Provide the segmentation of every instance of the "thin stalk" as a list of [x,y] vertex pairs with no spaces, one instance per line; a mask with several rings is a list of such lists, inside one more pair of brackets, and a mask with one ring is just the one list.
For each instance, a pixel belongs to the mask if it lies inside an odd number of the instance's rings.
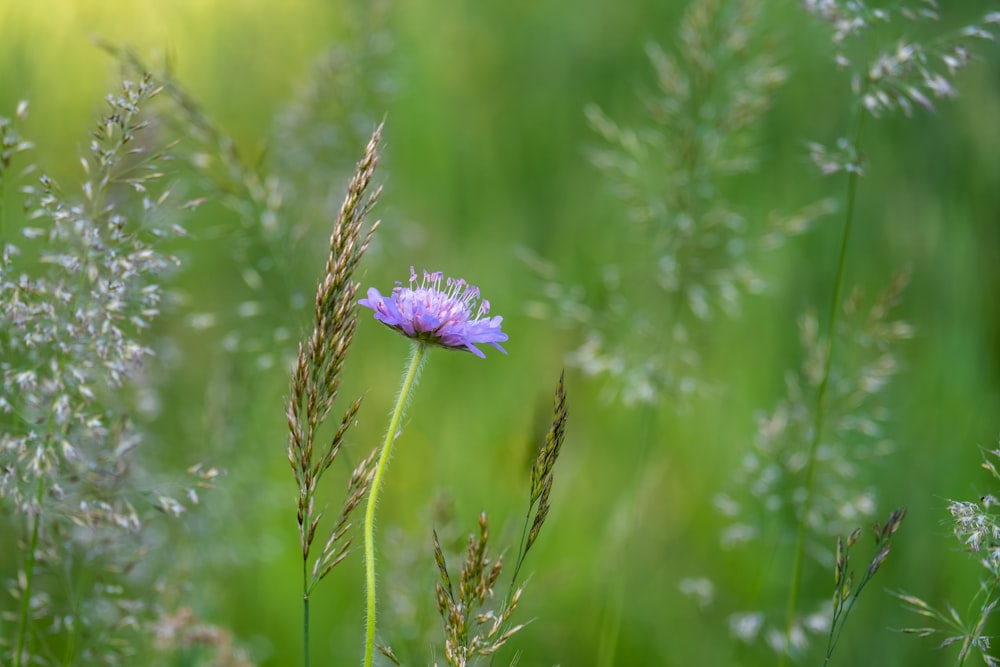
[[0,245],[4,242],[5,238],[6,222],[6,210],[7,206],[6,197],[6,180],[3,173],[0,171]]
[[39,538],[41,519],[41,504],[44,493],[44,477],[39,477],[35,510],[32,520],[32,528],[28,551],[25,564],[25,583],[21,603],[17,641],[14,660],[14,667],[22,667],[26,636],[30,612],[31,591],[33,582],[34,570],[36,561],[35,556]]
[[828,645],[826,655],[822,665],[827,667],[832,657],[835,648],[845,627],[847,618],[852,610],[859,597],[862,590],[871,577],[867,576],[861,583],[848,600],[846,604],[840,612],[839,617],[835,617],[833,621],[834,626],[831,631],[828,641]]
[[863,586],[852,594],[841,614],[840,621],[836,628],[831,633],[828,643],[827,652],[821,667],[827,667],[832,657],[835,648],[839,640],[846,622],[846,618],[850,613],[859,596],[864,584],[861,585]]
[[624,594],[625,584],[623,576],[619,576],[616,581],[612,583],[608,598],[602,612],[602,617],[598,634],[598,642],[595,663],[596,667],[612,667],[616,662],[616,654],[622,621],[625,593]]
[[[955,667],[963,667],[977,639],[981,639],[980,634],[990,612],[991,601],[996,595],[1000,580],[993,578],[988,591],[986,591],[978,613],[979,618],[971,630],[960,628],[960,632],[964,632],[967,635],[963,638],[962,647],[956,659]],[[980,648],[980,654],[986,649]]]
[[529,505],[522,528],[521,538],[518,550],[518,557],[504,602],[504,609],[511,599],[515,590],[516,582],[521,566],[525,560],[526,554],[524,547],[527,542],[529,531],[532,521],[532,514],[536,507],[535,502]]
[[303,579],[303,625],[304,667],[309,667],[310,663],[309,621],[309,602],[310,590],[307,566],[307,559],[303,558]]
[[[82,606],[80,601],[82,576],[74,576],[75,569],[72,555],[66,554],[61,559],[62,573],[64,580],[64,587],[67,593],[69,612],[77,619],[82,618]],[[75,655],[76,643],[80,636],[80,623],[73,623],[67,634],[61,663],[56,664],[69,665],[75,664]]]
[[398,435],[401,421],[412,390],[415,385],[425,357],[426,343],[415,342],[412,347],[410,361],[404,376],[377,464],[368,497],[364,526],[364,539],[367,603],[366,637],[364,667],[371,667],[373,662],[376,617],[374,534],[375,510],[382,479],[389,460],[393,443]]
[[[845,218],[841,239],[833,293],[828,318],[826,348],[823,372],[817,393],[812,432],[809,444],[806,472],[805,491],[795,542],[791,579],[786,616],[786,637],[790,636],[798,604],[805,557],[805,545],[808,529],[808,519],[814,500],[814,487],[818,448],[821,438],[825,415],[824,404],[831,374],[833,350],[846,270],[846,257],[855,214],[860,167],[854,167],[848,174]],[[860,156],[867,114],[862,110],[854,143],[855,154]],[[779,652],[779,667],[787,666],[789,651]]]

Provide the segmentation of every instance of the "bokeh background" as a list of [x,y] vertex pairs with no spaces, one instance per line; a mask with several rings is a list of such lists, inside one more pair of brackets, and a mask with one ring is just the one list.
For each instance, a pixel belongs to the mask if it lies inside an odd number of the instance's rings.
[[[0,114],[10,116],[20,99],[31,100],[23,133],[37,144],[31,158],[70,191],[80,179],[78,159],[104,95],[119,86],[121,66],[93,38],[129,47],[150,63],[164,64],[251,167],[287,154],[312,205],[277,225],[296,228],[295,244],[267,247],[246,243],[239,212],[218,197],[186,215],[191,240],[176,249],[184,265],[170,284],[175,298],[158,327],[157,400],[147,414],[146,464],[167,473],[204,461],[228,472],[164,544],[177,571],[164,572],[167,604],[190,604],[208,621],[231,630],[263,665],[291,665],[300,662],[300,593],[293,481],[285,459],[284,397],[288,386],[287,360],[309,323],[308,304],[323,262],[323,247],[350,168],[375,122],[385,119],[381,227],[363,268],[363,284],[388,288],[414,265],[469,278],[489,298],[510,336],[507,355],[432,354],[395,454],[380,509],[382,636],[408,664],[442,663],[440,646],[430,644],[436,622],[431,527],[462,541],[481,510],[490,513],[494,544],[514,550],[527,500],[528,466],[551,413],[550,397],[567,356],[587,335],[571,322],[529,316],[544,283],[524,259],[529,254],[550,262],[561,281],[593,288],[605,264],[629,265],[638,237],[587,151],[601,142],[583,112],[592,103],[623,123],[642,121],[641,94],[657,85],[644,48],[651,41],[673,50],[683,3],[392,1],[372,4],[314,0],[4,0],[0,5]],[[529,577],[519,616],[531,621],[500,658],[523,665],[768,664],[769,652],[730,641],[726,618],[733,610],[784,605],[785,589],[771,564],[783,545],[735,556],[718,545],[723,524],[712,499],[727,489],[756,429],[754,415],[780,399],[785,372],[798,364],[797,317],[806,308],[827,312],[841,218],[833,216],[758,260],[769,289],[744,301],[740,316],[716,320],[702,350],[704,374],[723,388],[680,409],[668,396],[652,408],[627,407],[603,396],[601,379],[568,369],[570,425],[548,522],[526,565]],[[937,110],[872,123],[846,280],[878,290],[899,267],[913,272],[899,312],[917,331],[898,351],[904,367],[888,395],[895,452],[868,465],[862,478],[878,488],[878,515],[904,505],[910,511],[891,557],[858,607],[837,654],[842,664],[933,665],[948,659],[935,643],[891,631],[917,623],[886,590],[902,590],[962,607],[978,586],[979,568],[951,536],[946,499],[975,499],[992,489],[978,448],[996,446],[1000,418],[1000,49],[984,42],[956,84],[961,95]],[[807,141],[831,142],[851,127],[848,81],[834,69],[828,34],[793,3],[764,3],[763,40],[789,74],[756,138],[760,167],[726,186],[752,225],[843,190],[842,177],[822,177],[808,164]],[[355,463],[380,437],[406,355],[407,343],[363,316],[344,392],[366,395],[361,420],[346,457]],[[363,637],[361,559],[355,554],[319,588],[314,599],[314,664],[349,664],[359,659]],[[280,129],[333,52],[349,60],[348,88],[325,97],[317,113],[352,129],[297,162]],[[678,590],[685,577],[710,577],[718,584],[714,601],[703,607]],[[989,9],[986,2],[948,2],[945,25],[958,25]],[[663,309],[653,288],[626,295],[635,309]],[[831,573],[807,581],[813,599],[829,594]],[[203,330],[189,326],[194,313],[213,313],[216,325]],[[260,316],[240,319],[238,305],[257,303]],[[328,503],[339,507],[340,490],[330,479]],[[178,190],[196,195],[201,184],[180,180]],[[3,202],[16,220],[16,197]]]

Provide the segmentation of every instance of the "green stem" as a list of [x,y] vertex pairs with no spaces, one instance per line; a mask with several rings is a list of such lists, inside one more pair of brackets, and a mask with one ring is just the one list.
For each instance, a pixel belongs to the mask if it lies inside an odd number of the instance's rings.
[[416,383],[425,355],[426,347],[425,343],[415,342],[412,347],[410,361],[401,386],[377,464],[368,497],[364,526],[364,543],[366,576],[367,610],[366,637],[364,667],[371,667],[373,662],[376,618],[374,532],[375,510],[383,476],[389,460],[393,443],[398,435],[401,421],[411,392]]
[[602,611],[602,616],[598,633],[598,643],[595,663],[596,667],[610,667],[615,664],[616,654],[622,622],[625,592],[625,585],[624,576],[620,575],[613,581]]
[[[79,589],[81,577],[74,577],[74,569],[70,557],[64,557],[63,574],[65,581],[65,587],[69,597],[69,607],[75,618],[81,618],[80,593]],[[79,623],[74,623],[71,631],[67,633],[62,662],[63,665],[74,665],[76,642],[79,636]]]
[[848,600],[845,607],[841,611],[838,617],[833,620],[833,624],[831,631],[825,658],[822,664],[823,667],[827,667],[832,657],[834,649],[838,643],[847,619],[863,588],[867,580],[866,578]]
[[522,527],[522,533],[518,551],[518,556],[508,590],[504,600],[504,609],[513,597],[515,589],[516,581],[521,567],[526,557],[525,545],[528,537],[532,521],[532,514],[536,507],[536,503],[530,503],[526,514],[524,523]]
[[973,628],[967,629],[960,627],[960,632],[965,635],[963,639],[962,646],[955,663],[956,667],[963,667],[977,641],[981,639],[981,632],[987,617],[991,612],[990,605],[994,603],[1000,580],[994,577],[988,590],[981,589],[973,599],[973,601],[983,595],[982,601],[978,613],[978,617]]
[[44,477],[40,477],[36,497],[36,505],[32,521],[32,528],[30,542],[25,564],[25,584],[22,594],[17,641],[14,660],[14,667],[22,667],[26,636],[30,613],[30,604],[36,553],[40,531],[41,517],[41,504],[44,493]]
[[303,557],[303,634],[304,656],[304,667],[309,667],[310,663],[309,621],[309,600],[310,590],[307,566],[307,559]]
[[6,180],[4,174],[0,171],[0,250],[5,240],[6,218],[6,208],[7,204],[6,199]]
[[[802,504],[795,542],[792,571],[786,616],[786,639],[793,629],[800,591],[805,557],[805,547],[808,531],[808,520],[814,500],[814,486],[818,447],[821,440],[825,414],[824,405],[832,368],[832,357],[846,270],[846,258],[855,212],[860,167],[856,166],[848,173],[846,211],[840,246],[833,293],[828,320],[826,348],[823,372],[817,393],[812,432],[809,444],[805,483],[805,497]],[[855,155],[860,156],[867,114],[862,110],[854,143]],[[786,650],[779,653],[779,667],[787,665],[790,652]]]

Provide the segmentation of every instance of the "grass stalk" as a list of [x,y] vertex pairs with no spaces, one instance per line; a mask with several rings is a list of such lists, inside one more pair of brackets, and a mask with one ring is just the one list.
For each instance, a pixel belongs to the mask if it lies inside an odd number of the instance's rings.
[[303,567],[302,571],[303,581],[303,638],[304,656],[303,661],[304,667],[309,667],[310,661],[309,620],[310,622],[309,610],[310,588],[310,579],[307,565],[308,565],[307,559],[303,559]]
[[[848,173],[845,217],[840,244],[833,293],[830,305],[827,330],[826,350],[822,377],[817,391],[812,432],[809,444],[806,468],[805,493],[796,535],[786,617],[786,638],[791,635],[798,605],[805,557],[805,547],[808,530],[808,519],[815,498],[815,475],[818,448],[822,435],[825,413],[824,404],[831,373],[833,350],[839,316],[846,269],[846,257],[855,215],[857,190],[860,173],[860,165],[855,164]],[[861,111],[854,143],[855,154],[860,157],[866,121],[868,114]],[[789,657],[788,649],[779,653],[779,667],[787,665]]]
[[619,576],[611,585],[611,589],[604,601],[599,629],[595,663],[595,667],[613,667],[616,663],[616,656],[619,638],[621,631],[624,607],[625,589],[624,576]]
[[368,497],[364,525],[364,548],[365,554],[367,614],[365,652],[364,663],[365,667],[371,667],[373,662],[376,618],[374,534],[375,510],[382,479],[390,457],[393,443],[398,435],[402,418],[412,390],[416,384],[420,370],[426,357],[426,344],[416,341],[412,346],[410,360],[400,388],[376,467]]
[[37,550],[41,521],[41,504],[44,493],[44,477],[40,477],[38,481],[38,487],[36,495],[36,505],[32,520],[32,527],[30,541],[25,563],[25,578],[20,609],[17,640],[14,661],[14,667],[22,667],[25,644],[30,613],[31,590],[34,576],[35,556]]
[[6,180],[4,174],[0,171],[0,243],[6,242],[6,210],[7,206],[6,195]]

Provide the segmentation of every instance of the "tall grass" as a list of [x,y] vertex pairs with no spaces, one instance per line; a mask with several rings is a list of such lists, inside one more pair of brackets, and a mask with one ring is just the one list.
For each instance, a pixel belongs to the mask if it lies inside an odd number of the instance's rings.
[[[948,143],[959,133],[943,103],[970,82],[959,74],[991,40],[1000,16],[987,10],[966,25],[929,1],[872,8],[860,2],[804,2],[798,16],[763,0],[692,0],[667,22],[646,24],[645,63],[614,76],[647,82],[618,99],[596,86],[575,109],[581,134],[523,149],[566,169],[519,166],[524,198],[569,188],[551,247],[530,227],[544,209],[495,225],[499,186],[463,161],[490,141],[473,142],[476,106],[464,107],[472,125],[436,125],[424,112],[485,61],[502,70],[504,11],[482,24],[458,9],[440,18],[445,29],[477,28],[468,53],[429,86],[422,54],[390,50],[416,8],[351,8],[341,44],[321,55],[257,144],[242,142],[172,67],[105,43],[127,81],[100,115],[76,186],[63,188],[31,166],[33,129],[24,104],[0,122],[0,320],[0,509],[9,540],[0,562],[9,595],[0,606],[4,664],[341,664],[616,664],[831,664],[890,658],[931,665],[939,655],[882,629],[907,623],[871,582],[891,582],[905,605],[933,623],[905,631],[944,639],[959,665],[976,656],[992,665],[988,626],[994,606],[991,491],[948,504],[949,529],[988,571],[965,611],[939,606],[920,582],[950,549],[925,519],[937,496],[965,497],[927,484],[938,479],[912,448],[914,425],[954,420],[955,412],[907,403],[930,378],[916,350],[950,362],[926,301],[927,257],[968,236],[939,233],[926,247],[890,229],[892,184],[908,178],[885,151],[927,135]],[[426,346],[468,350],[423,314],[378,309],[423,284],[360,301],[418,350],[389,421],[397,346],[371,322],[357,325],[358,288],[426,261],[461,270],[489,293],[509,335],[508,356],[477,360]],[[414,199],[413,189],[450,174],[470,187],[458,194],[463,222],[424,220],[449,209],[446,183]],[[789,110],[809,67],[822,68],[804,109]],[[532,400],[565,360],[551,412]],[[403,411],[425,352],[435,359],[410,410]],[[499,117],[536,93],[525,87],[519,97],[496,99]],[[517,245],[540,281],[524,277],[509,249]],[[798,31],[829,40],[808,52]],[[425,155],[413,173],[413,146],[431,144]],[[556,68],[561,54],[547,52],[536,65]],[[463,314],[492,323],[486,304]],[[498,170],[508,154],[482,151]],[[377,155],[384,192],[371,184]],[[874,546],[867,550],[864,525],[874,523]],[[631,33],[618,47],[643,52]],[[377,198],[383,224],[368,225]],[[450,296],[474,294],[463,280]],[[575,421],[567,423],[567,384]],[[467,538],[462,518],[477,517]]]
[[[733,480],[740,493],[728,490],[715,501],[728,523],[719,542],[726,548],[769,545],[783,566],[776,575],[761,577],[766,587],[754,609],[741,609],[728,617],[732,637],[741,642],[765,639],[780,665],[809,656],[810,634],[828,635],[827,662],[859,593],[882,564],[905,511],[899,509],[877,533],[877,556],[857,588],[847,578],[843,544],[834,562],[832,544],[838,533],[851,532],[850,523],[870,521],[877,507],[876,487],[864,484],[863,466],[892,449],[884,425],[890,417],[880,397],[901,366],[895,344],[914,335],[911,325],[891,318],[908,278],[902,272],[891,278],[890,286],[866,308],[863,288],[847,289],[852,233],[858,221],[858,192],[867,169],[865,139],[875,121],[895,112],[935,111],[934,100],[955,96],[954,76],[970,61],[975,42],[992,41],[995,11],[966,26],[916,40],[888,35],[905,32],[906,24],[938,21],[937,5],[929,2],[887,8],[832,2],[804,2],[803,9],[829,26],[835,65],[850,75],[844,103],[851,116],[849,137],[837,139],[833,148],[809,144],[810,157],[823,175],[843,174],[838,240],[831,255],[832,281],[822,305],[825,320],[810,311],[799,321],[805,356],[800,372],[787,375],[788,396],[773,413],[760,417],[758,433]],[[767,42],[759,20],[763,3],[692,1],[680,22],[675,55],[653,46],[649,50],[660,92],[646,102],[650,125],[624,128],[594,108],[587,115],[609,147],[595,152],[594,161],[624,205],[623,221],[632,223],[655,258],[630,255],[634,286],[623,287],[622,270],[612,263],[603,272],[606,301],[585,303],[585,290],[551,282],[547,288],[561,316],[586,331],[585,343],[569,359],[587,374],[609,377],[616,386],[607,398],[618,397],[627,405],[641,400],[661,410],[675,409],[703,381],[696,372],[699,358],[690,322],[710,323],[719,309],[735,314],[741,292],[763,292],[764,280],[748,265],[748,250],[755,245],[773,251],[789,231],[804,231],[811,218],[832,212],[826,200],[775,228],[750,225],[725,202],[718,182],[758,167],[752,148],[754,122],[766,114],[770,92],[784,81],[785,73],[759,45]],[[833,609],[824,601],[804,601],[805,581],[819,574],[809,561],[838,574]],[[709,578],[683,580],[681,587],[708,602],[717,588]],[[785,589],[784,620],[775,610]],[[651,308],[650,289],[665,292]],[[537,311],[549,318],[551,308]]]
[[[166,203],[170,194],[163,169],[170,156],[151,136],[148,107],[162,88],[149,76],[124,82],[119,92],[107,95],[107,109],[92,131],[89,154],[80,159],[84,178],[77,194],[66,194],[48,175],[39,177],[36,185],[24,185],[28,225],[20,229],[24,241],[5,236],[2,273],[3,316],[3,457],[0,490],[11,549],[17,556],[8,599],[14,603],[4,650],[7,664],[131,664],[141,653],[143,629],[151,627],[160,610],[147,595],[165,561],[155,555],[162,538],[161,517],[178,517],[199,500],[197,488],[217,476],[215,469],[194,465],[191,480],[148,470],[136,451],[147,437],[139,424],[153,350],[148,331],[160,313],[162,283],[176,262],[163,248],[164,239],[184,232]],[[5,181],[14,180],[10,160],[5,160]]]

